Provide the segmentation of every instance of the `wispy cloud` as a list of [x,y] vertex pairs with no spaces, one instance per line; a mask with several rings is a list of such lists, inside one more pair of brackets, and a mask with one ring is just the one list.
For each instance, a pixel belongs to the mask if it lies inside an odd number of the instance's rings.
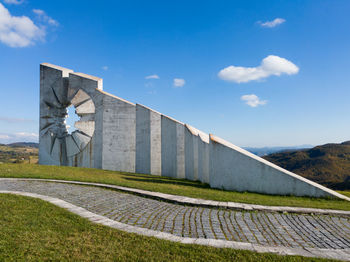
[[145,79],[160,79],[160,78],[157,74],[153,74],[153,75],[146,76]]
[[33,9],[32,11],[34,12],[41,21],[48,24],[52,26],[58,26],[59,24],[58,22],[49,16],[48,16],[44,10],[38,9]]
[[44,39],[45,35],[45,30],[42,28],[34,24],[34,22],[29,18],[25,16],[12,16],[8,10],[0,2],[0,41],[5,44],[11,47],[26,47],[32,45],[36,42]]
[[0,122],[11,123],[20,123],[31,122],[35,122],[35,121],[31,119],[17,118],[1,117],[0,115]]
[[39,137],[37,133],[22,132],[18,132],[16,133],[8,134],[0,133],[0,143],[4,143],[4,144],[16,142],[38,142]]
[[101,68],[105,71],[106,71],[110,68],[108,66],[104,66]]
[[228,81],[239,83],[243,83],[251,81],[256,80],[264,79],[272,75],[279,76],[283,74],[291,75],[299,73],[299,68],[294,64],[286,59],[273,55],[269,55],[268,57],[264,58],[259,66],[255,67],[251,67],[229,66],[223,69],[218,73],[218,77],[223,80]]
[[285,22],[286,22],[286,20],[282,18],[275,18],[275,19],[271,21],[261,22],[262,21],[257,22],[262,26],[260,27],[272,28],[277,26]]
[[13,4],[18,5],[23,3],[25,1],[23,0],[4,0],[4,3],[9,4]]
[[0,140],[4,140],[7,139],[5,140],[10,139],[10,136],[9,135],[1,134],[0,135]]
[[185,84],[186,83],[184,79],[180,78],[174,78],[173,81],[173,86],[176,87],[183,87]]
[[253,107],[262,106],[260,105],[265,105],[267,102],[267,100],[262,100],[257,96],[255,94],[251,94],[249,95],[245,95],[241,96],[241,100],[245,102],[248,106]]

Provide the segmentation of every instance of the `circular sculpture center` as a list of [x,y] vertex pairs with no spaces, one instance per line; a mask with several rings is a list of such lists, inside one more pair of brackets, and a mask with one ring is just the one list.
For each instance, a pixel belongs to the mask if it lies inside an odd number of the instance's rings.
[[[83,151],[92,138],[95,130],[95,107],[91,98],[87,93],[80,89],[79,89],[68,103],[60,103],[65,99],[59,99],[57,95],[49,96],[47,101],[45,100],[47,107],[48,114],[41,117],[42,125],[41,133],[43,134],[41,139],[46,140],[45,144],[47,145],[46,151],[52,158],[62,163],[68,163],[70,157],[74,156]],[[53,89],[53,94],[56,94]]]

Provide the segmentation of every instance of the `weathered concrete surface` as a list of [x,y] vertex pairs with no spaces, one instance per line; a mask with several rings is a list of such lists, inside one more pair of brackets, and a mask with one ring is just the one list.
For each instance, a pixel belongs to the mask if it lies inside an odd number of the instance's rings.
[[136,104],[136,172],[139,173],[159,175],[162,173],[161,168],[161,114],[151,109],[139,104]]
[[161,165],[162,175],[165,176],[177,178],[177,126],[175,121],[166,116],[162,115],[161,120],[161,131],[162,129],[161,136]]
[[[335,192],[270,163],[220,138],[205,133],[191,126],[178,121],[139,104],[135,104],[102,91],[102,79],[81,73],[75,73],[71,70],[45,63],[40,65],[40,121],[39,164],[89,167],[128,172],[134,172],[195,180],[207,183],[212,187],[230,190],[258,192],[269,194],[274,194],[318,197],[329,196],[349,199]],[[69,135],[65,120],[67,116],[67,108],[73,104],[80,119],[74,124],[78,130]]]
[[245,150],[233,145],[226,141],[212,135],[210,135],[210,185],[215,188],[220,188],[228,190],[243,191],[249,191],[269,194],[290,195],[303,196],[310,195],[315,197],[328,196],[336,196],[341,197],[343,196],[320,185],[279,167]]
[[103,113],[102,136],[103,143],[102,156],[102,168],[104,169],[122,171],[131,172],[135,172],[136,137],[136,105],[119,98],[109,95],[104,95],[103,100]]
[[201,182],[210,184],[208,183],[210,182],[209,178],[209,143],[206,142],[204,138],[204,141],[201,135],[199,135],[198,144],[198,177]]
[[162,142],[161,135],[162,131],[161,126],[161,114],[155,111],[151,110],[150,111],[150,134],[151,146],[150,150],[151,166],[151,171],[150,173],[154,175],[162,175],[161,165],[162,161],[161,140]]
[[185,178],[185,128],[183,123],[176,122],[176,141],[177,147],[176,152],[177,166],[176,171],[177,169],[177,178]]
[[136,173],[140,173],[149,174],[151,173],[151,135],[150,114],[150,110],[140,105],[136,104]]
[[198,132],[196,132],[194,128],[190,127],[189,125],[185,125],[185,158],[186,164],[185,162],[186,172],[186,179],[193,180],[200,180],[198,176],[198,163],[199,165],[198,152],[199,148],[198,141],[199,139]]

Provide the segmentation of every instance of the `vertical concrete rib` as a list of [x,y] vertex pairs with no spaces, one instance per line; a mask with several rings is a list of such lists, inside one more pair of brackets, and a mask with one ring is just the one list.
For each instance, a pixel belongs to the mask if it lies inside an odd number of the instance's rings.
[[151,158],[151,174],[156,175],[162,175],[161,168],[162,159],[161,150],[161,131],[162,133],[161,124],[161,114],[157,112],[151,110],[150,113],[150,131],[151,149],[150,147],[151,153],[150,152]]
[[193,141],[194,137],[188,128],[186,126],[185,131],[185,178],[189,180],[194,180],[194,145]]
[[150,110],[141,105],[136,104],[136,166],[135,164],[136,173],[140,173],[149,174],[151,171],[151,135],[150,114]]
[[177,178],[177,127],[175,121],[166,116],[162,115],[161,118],[161,131],[162,129],[161,136],[161,164],[162,176],[172,177]]
[[209,144],[204,141],[203,141],[201,136],[199,136],[198,139],[198,178],[201,182],[205,183],[209,183]]
[[177,152],[177,178],[185,178],[185,129],[184,124],[176,122],[176,132]]

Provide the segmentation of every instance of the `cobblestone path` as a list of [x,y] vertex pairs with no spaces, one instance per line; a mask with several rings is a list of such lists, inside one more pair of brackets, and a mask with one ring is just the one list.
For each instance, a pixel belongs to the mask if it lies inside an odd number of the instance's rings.
[[10,181],[2,180],[0,184],[0,190],[30,192],[61,199],[92,212],[129,225],[170,233],[181,237],[217,239],[250,243],[268,246],[278,246],[302,248],[341,249],[350,248],[350,218],[321,215],[316,216],[308,215],[285,214],[264,212],[244,212],[232,210],[179,205],[98,187],[49,182],[31,181]]

